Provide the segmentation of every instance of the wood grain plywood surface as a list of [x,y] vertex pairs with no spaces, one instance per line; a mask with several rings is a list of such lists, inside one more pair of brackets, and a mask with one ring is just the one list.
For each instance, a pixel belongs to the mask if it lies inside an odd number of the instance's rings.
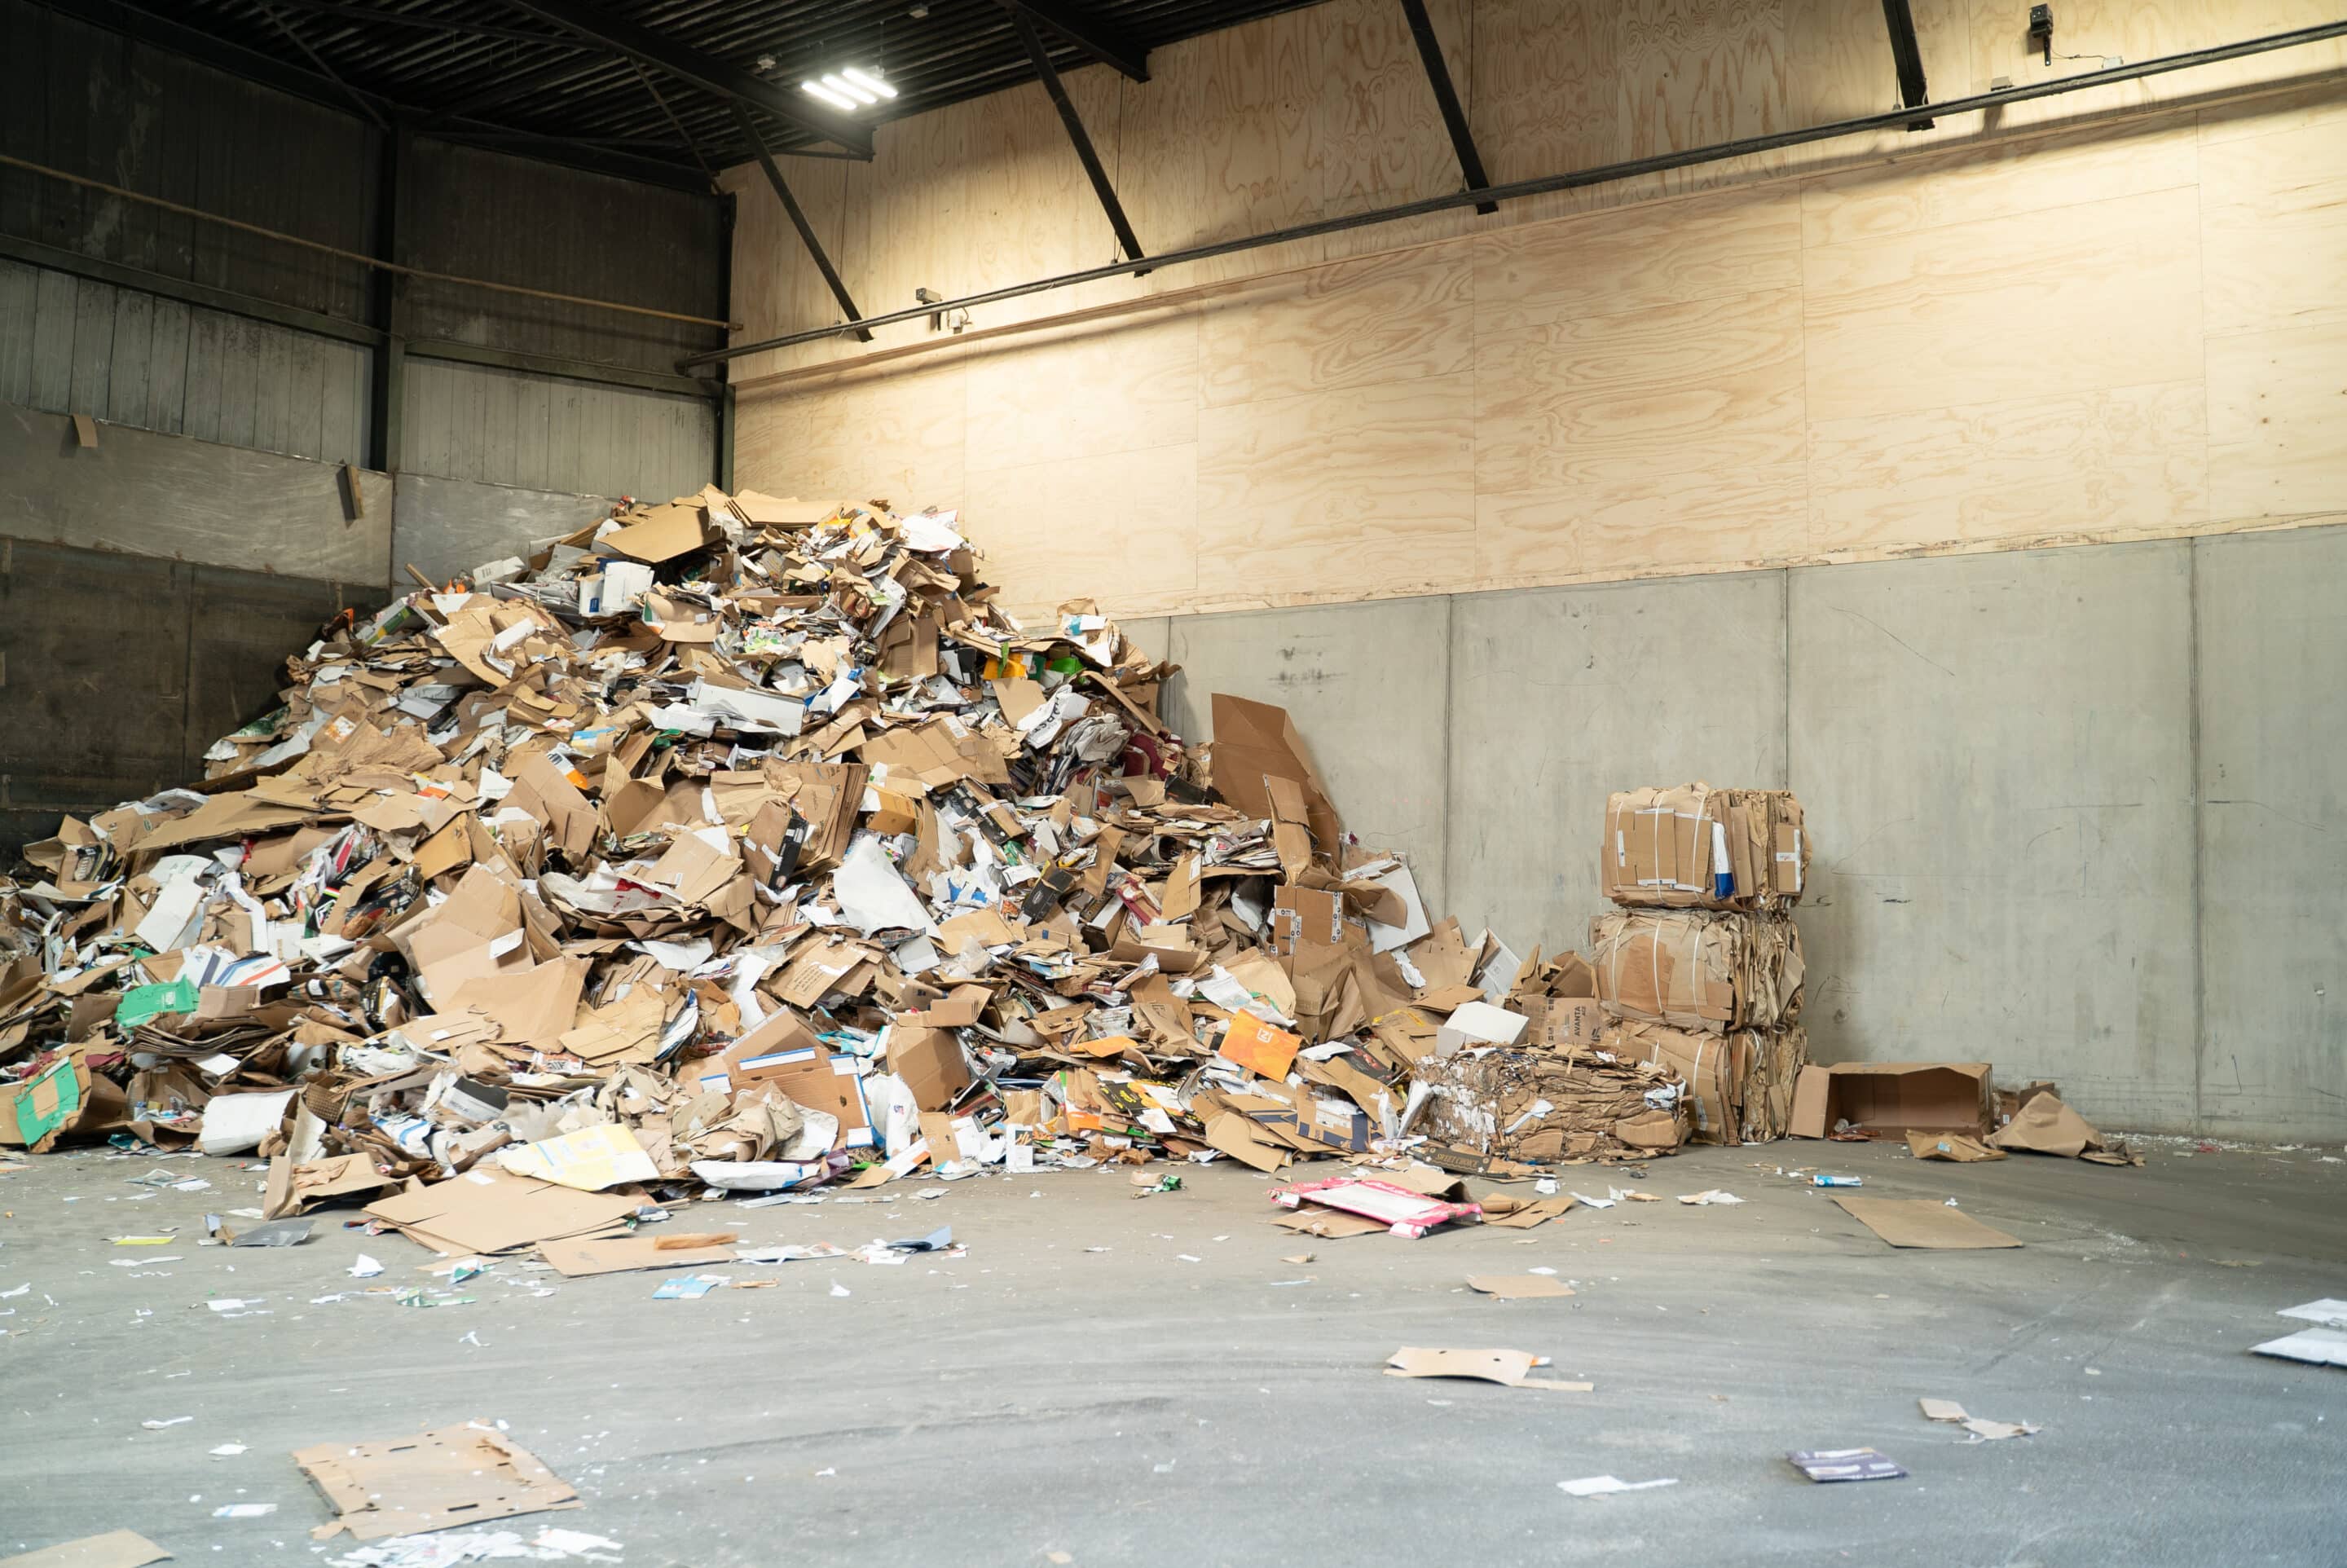
[[1822,421],[1998,401],[2035,393],[2145,384],[2192,378],[2200,371],[2199,257],[2196,192],[2188,189],[2102,201],[1804,251],[1809,416]]
[[1636,480],[1622,479],[1580,487],[1574,494],[1583,570],[1603,575],[1631,577],[1657,570],[1737,569],[1755,561],[1786,560],[1799,556],[1806,547],[1808,504],[1804,465],[1798,462],[1716,469],[1670,468]]
[[2347,315],[2347,114],[2272,134],[2226,141],[2199,149],[2207,331],[2213,333],[2338,322]]
[[1204,605],[1272,602],[1277,596],[1321,593],[1357,598],[1446,590],[1469,581],[1473,523],[1473,375],[1461,374],[1337,390],[1204,410],[1200,415],[1198,451],[1199,599]]
[[1071,330],[1043,341],[973,354],[967,362],[969,464],[975,468],[1021,466],[1049,460],[1191,442],[1198,436],[1198,323],[1194,314],[1183,311],[1113,330]]
[[[1623,0],[1614,12],[1616,79],[1621,98],[1619,141],[1614,157],[1625,160],[1788,129],[1788,68],[1783,0]],[[1725,168],[1696,166],[1662,175],[1662,189],[1676,191],[1701,189],[1737,177]],[[1785,154],[1776,153],[1750,161],[1747,172],[1781,165]]]
[[1568,315],[1597,314],[1800,286],[1799,192],[1788,185],[1739,190],[1600,213],[1476,238],[1474,244],[1476,329],[1479,340],[1510,334]]
[[1696,302],[1594,317],[1560,317],[1541,327],[1478,340],[1476,467],[1479,489],[1502,491],[1644,479],[1660,468],[1679,466],[1710,469],[1800,462],[1804,448],[1801,293],[1789,288],[1768,293]]
[[901,509],[958,505],[965,487],[965,394],[961,366],[951,365],[913,373],[854,375],[795,389],[789,395],[743,395],[737,405],[736,484],[774,495],[861,501],[884,497]]
[[2209,507],[2207,408],[2203,384],[2197,380],[2164,384],[1818,423],[1810,433],[1810,547],[1827,552],[1963,540],[2031,538],[2053,526],[2091,532],[2185,529],[2208,520]]
[[2188,119],[2055,135],[2024,141],[1991,141],[1949,150],[1924,152],[1886,165],[1808,179],[1801,183],[1803,244],[1812,247],[1868,240],[1960,223],[1987,221],[2114,198],[2193,187],[2199,175],[2196,129]]
[[1616,70],[1616,36],[1611,0],[1486,0],[1471,8],[1472,95],[1468,98],[1471,126],[1494,182],[1518,180],[1612,161],[1620,139],[1621,99]]
[[1094,598],[1111,615],[1127,617],[1180,611],[1194,600],[1197,589],[1197,446],[1187,443],[970,473],[963,507],[974,536],[988,554],[986,577],[1003,587],[1005,606],[1031,620],[1070,598]]
[[2336,318],[2315,324],[2209,337],[2207,344],[2211,507],[2219,518],[2280,518],[2347,510],[2347,321]]
[[1463,245],[1452,244],[1336,263],[1216,302],[1201,313],[1198,348],[1204,403],[1214,406],[1339,387],[1458,374],[1475,364],[1471,258]]

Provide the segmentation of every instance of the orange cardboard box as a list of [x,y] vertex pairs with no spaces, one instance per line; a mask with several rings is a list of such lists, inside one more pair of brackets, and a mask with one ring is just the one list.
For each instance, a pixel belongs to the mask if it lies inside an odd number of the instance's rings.
[[1301,1046],[1301,1036],[1281,1030],[1251,1013],[1244,1010],[1235,1014],[1217,1052],[1260,1076],[1284,1081]]

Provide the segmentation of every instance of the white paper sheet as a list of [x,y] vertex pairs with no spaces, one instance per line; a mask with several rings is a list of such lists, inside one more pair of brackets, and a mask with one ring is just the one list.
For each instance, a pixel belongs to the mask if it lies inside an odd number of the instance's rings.
[[844,917],[866,936],[884,928],[904,928],[934,936],[939,933],[925,905],[888,859],[876,835],[860,834],[834,876],[832,892]]

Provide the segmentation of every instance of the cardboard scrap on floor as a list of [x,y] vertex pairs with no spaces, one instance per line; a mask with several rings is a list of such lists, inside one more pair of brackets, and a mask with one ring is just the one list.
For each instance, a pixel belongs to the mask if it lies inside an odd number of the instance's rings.
[[1404,1348],[1389,1358],[1385,1369],[1388,1376],[1410,1378],[1463,1378],[1493,1382],[1511,1388],[1527,1388],[1559,1391],[1593,1392],[1593,1383],[1536,1378],[1530,1375],[1535,1367],[1545,1365],[1546,1358],[1514,1350],[1479,1350]]
[[2128,1152],[2123,1143],[2112,1143],[2052,1092],[2041,1092],[2023,1102],[2009,1122],[1988,1138],[1988,1144],[1998,1150],[2033,1153],[2118,1165],[2140,1165],[2142,1158]]
[[312,1532],[313,1539],[327,1540],[346,1530],[359,1541],[482,1523],[490,1520],[583,1506],[573,1489],[490,1423],[477,1420],[396,1440],[348,1444],[327,1443],[295,1451],[292,1457],[338,1512],[338,1519]]
[[136,1568],[171,1558],[173,1554],[132,1531],[120,1530],[65,1542],[0,1559],[0,1568]]
[[1330,1207],[1378,1221],[1395,1235],[1417,1239],[1451,1222],[1478,1218],[1481,1211],[1476,1204],[1446,1201],[1426,1196],[1393,1183],[1354,1177],[1339,1177],[1278,1189],[1271,1194],[1273,1202],[1292,1209],[1306,1203]]
[[371,1204],[364,1213],[443,1253],[496,1255],[550,1241],[616,1231],[644,1202],[634,1194],[589,1193],[490,1168],[475,1168],[457,1176]]
[[2282,1310],[2277,1315],[2307,1322],[2315,1326],[2253,1347],[2253,1353],[2316,1365],[2347,1367],[2347,1300],[2325,1298]]
[[1535,1274],[1519,1275],[1479,1275],[1467,1276],[1466,1282],[1472,1290],[1501,1299],[1525,1299],[1572,1296],[1576,1294],[1573,1288],[1555,1277]]
[[2008,1248],[2024,1245],[2019,1239],[1980,1222],[1935,1200],[1901,1200],[1835,1196],[1832,1201],[1893,1247],[1943,1250]]
[[2002,1160],[2009,1157],[2004,1150],[1992,1147],[1967,1134],[1950,1132],[1937,1133],[1911,1130],[1906,1135],[1911,1153],[1917,1159],[1964,1163],[1978,1163]]
[[2001,1440],[2019,1436],[2031,1436],[2042,1430],[2037,1424],[2024,1422],[2002,1422],[1972,1416],[1956,1401],[1922,1397],[1919,1406],[1923,1416],[1930,1420],[1958,1425],[1970,1433],[1972,1441]]
[[597,1239],[567,1239],[540,1242],[538,1255],[567,1277],[582,1277],[614,1273],[692,1266],[736,1261],[736,1252],[730,1244],[676,1246],[673,1242],[696,1238],[639,1235]]

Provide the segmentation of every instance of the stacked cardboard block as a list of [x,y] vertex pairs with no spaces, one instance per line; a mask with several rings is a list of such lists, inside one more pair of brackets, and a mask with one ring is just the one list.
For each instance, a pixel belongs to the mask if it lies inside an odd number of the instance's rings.
[[1799,1021],[1805,972],[1799,932],[1789,912],[1804,890],[1809,851],[1799,803],[1789,792],[1716,788],[1698,784],[1617,793],[1608,799],[1600,884],[1620,908],[1592,921],[1592,949],[1599,1007],[1607,1022],[1602,1048],[1624,1061],[1666,1065],[1686,1081],[1696,1140],[1725,1143],[1768,1140],[1786,1133],[1794,1083],[1807,1058],[1806,1034]]

